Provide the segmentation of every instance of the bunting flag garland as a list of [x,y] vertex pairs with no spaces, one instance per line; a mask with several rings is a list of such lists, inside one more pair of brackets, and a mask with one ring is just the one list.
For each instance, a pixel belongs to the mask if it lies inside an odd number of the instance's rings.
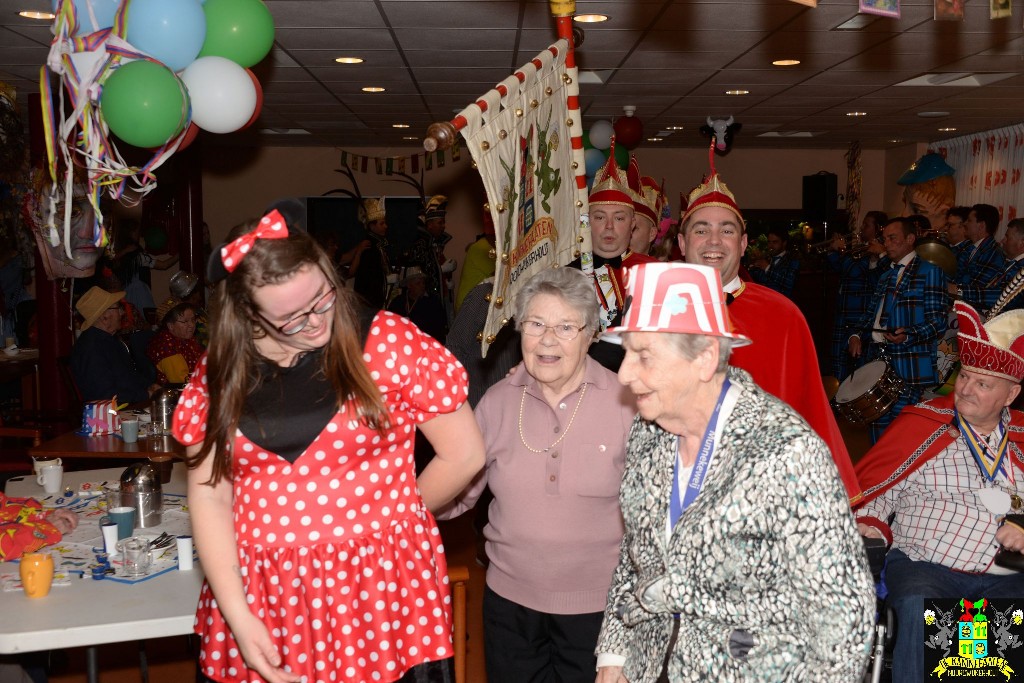
[[[428,171],[444,167],[449,160],[444,150],[438,150],[434,152],[423,152],[406,156],[386,156],[376,157],[362,155],[344,149],[340,150],[340,165],[362,173],[368,173],[372,162],[373,172],[378,175],[392,175],[396,173],[410,173],[414,175],[418,174],[421,168]],[[450,150],[450,162],[454,163],[462,160],[460,145],[456,143]]]
[[869,14],[897,18],[901,18],[900,0],[859,0],[859,9],[860,13]]
[[993,20],[1010,17],[1012,13],[1012,7],[1011,0],[990,0],[990,19]]

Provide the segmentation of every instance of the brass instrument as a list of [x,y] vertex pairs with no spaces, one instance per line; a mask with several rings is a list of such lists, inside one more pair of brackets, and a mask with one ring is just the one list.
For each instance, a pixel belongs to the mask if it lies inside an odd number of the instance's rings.
[[852,237],[848,245],[846,242],[846,236],[841,234],[832,237],[809,246],[809,250],[813,253],[822,256],[829,252],[834,241],[838,238],[842,240],[844,246],[838,250],[842,253],[846,253],[855,258],[858,258],[867,254],[871,243],[861,241],[859,233],[855,232]]
[[919,237],[915,245],[915,251],[920,258],[942,269],[948,278],[956,277],[957,267],[956,257],[939,232],[931,230]]

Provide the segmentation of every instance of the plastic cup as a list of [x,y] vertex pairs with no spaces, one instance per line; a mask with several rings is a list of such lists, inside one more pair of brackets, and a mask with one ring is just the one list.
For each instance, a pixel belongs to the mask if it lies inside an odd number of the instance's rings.
[[139,434],[139,421],[137,416],[131,415],[133,416],[126,416],[121,418],[121,434],[125,443],[133,443],[137,442]]
[[178,569],[182,571],[193,570],[193,541],[190,535],[177,536]]
[[118,525],[112,521],[108,523],[101,523],[101,529],[104,541],[104,547],[107,554],[113,556],[117,554],[116,544],[118,540]]

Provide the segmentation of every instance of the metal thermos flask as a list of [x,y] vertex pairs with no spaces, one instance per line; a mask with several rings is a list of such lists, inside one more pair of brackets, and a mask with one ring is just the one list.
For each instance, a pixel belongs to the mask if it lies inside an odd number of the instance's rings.
[[136,510],[136,525],[140,528],[149,528],[159,525],[162,520],[162,487],[159,474],[154,466],[148,463],[135,463],[126,468],[121,476],[121,496],[122,504],[126,506],[134,506]]
[[170,434],[172,425],[174,411],[180,395],[180,390],[170,387],[163,387],[153,395],[152,412],[152,424],[153,435]]

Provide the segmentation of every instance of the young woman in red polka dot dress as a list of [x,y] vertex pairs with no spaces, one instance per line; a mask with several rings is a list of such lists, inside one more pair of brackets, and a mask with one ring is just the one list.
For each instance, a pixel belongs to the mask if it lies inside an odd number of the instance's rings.
[[[339,286],[330,261],[306,233],[290,230],[276,210],[256,223],[238,227],[211,261],[211,280],[216,280],[209,349],[180,400],[174,419],[174,436],[186,445],[190,460],[189,497],[195,540],[206,577],[197,614],[196,631],[201,637],[201,673],[217,681],[266,681],[270,683],[450,680],[451,612],[446,566],[438,530],[430,510],[446,503],[465,487],[483,464],[483,443],[467,404],[465,372],[449,352],[402,317],[384,312],[361,322],[348,292]],[[438,453],[418,479],[414,475],[413,436],[419,427]]]

